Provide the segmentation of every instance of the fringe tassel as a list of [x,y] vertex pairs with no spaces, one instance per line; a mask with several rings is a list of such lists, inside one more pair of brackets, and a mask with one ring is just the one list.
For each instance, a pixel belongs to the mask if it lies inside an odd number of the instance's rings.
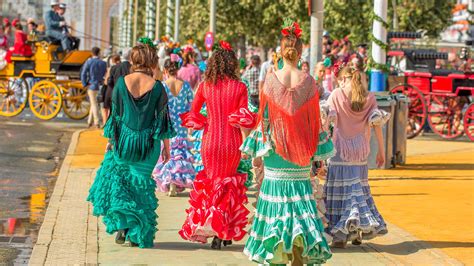
[[367,160],[370,151],[369,144],[364,134],[359,134],[353,137],[348,139],[343,137],[336,131],[335,141],[335,145],[337,150],[341,157],[344,161],[353,162],[361,162]]
[[[264,118],[266,110],[268,110],[268,117],[271,128],[272,141],[275,143],[275,152],[285,159],[300,166],[306,166],[310,164],[311,158],[316,151],[319,139],[320,117],[319,98],[316,93],[312,98],[299,108],[297,112],[293,114],[288,114],[287,110],[281,109],[281,107],[266,96],[262,94],[259,118],[261,122]],[[262,124],[262,132],[265,132]],[[266,141],[265,133],[264,135],[264,141]]]

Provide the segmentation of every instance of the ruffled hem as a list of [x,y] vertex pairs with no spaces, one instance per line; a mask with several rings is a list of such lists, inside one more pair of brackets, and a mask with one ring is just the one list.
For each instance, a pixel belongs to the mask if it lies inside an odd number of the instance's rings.
[[381,126],[383,125],[390,120],[391,116],[391,114],[383,110],[379,109],[374,109],[369,117],[369,125],[372,127],[377,126]]
[[325,185],[326,205],[326,217],[329,221],[327,232],[337,239],[351,241],[356,237],[358,231],[362,231],[364,239],[369,239],[387,232],[386,224],[376,207],[370,191],[370,188],[367,182],[367,165],[363,166],[330,165],[329,167],[327,180]]
[[207,118],[203,115],[200,113],[196,113],[191,111],[186,113],[180,114],[180,117],[182,121],[182,126],[193,129],[198,130],[204,129],[204,128],[207,124]]
[[244,184],[247,178],[245,174],[238,173],[234,176],[224,177],[207,177],[205,170],[198,173],[193,185],[194,189],[190,194],[190,198],[189,202],[191,206],[186,210],[187,217],[179,233],[183,239],[203,243],[207,243],[207,238],[215,236],[225,240],[232,240],[239,241],[245,236],[246,232],[244,229],[247,223],[247,216],[249,212],[244,205],[247,203],[246,188]]
[[241,160],[238,166],[237,172],[245,174],[247,174],[247,178],[245,182],[245,185],[247,188],[251,186],[253,181],[254,175],[252,171],[253,166],[252,165],[252,160],[250,159],[246,159],[248,160],[241,159]]
[[301,230],[297,230],[291,237],[291,241],[286,243],[279,231],[274,229],[272,234],[269,235],[260,241],[251,236],[249,238],[243,252],[251,260],[257,263],[264,264],[288,264],[293,252],[293,248],[294,246],[303,248],[302,249],[301,257],[303,258],[304,264],[322,264],[332,257],[330,249],[322,233],[316,230],[313,232],[304,232]]
[[261,157],[269,155],[269,152],[273,149],[271,144],[269,140],[264,141],[263,138],[263,133],[259,130],[253,130],[250,134],[244,141],[240,148],[241,151],[249,156],[254,158],[259,157]]
[[287,264],[295,246],[301,248],[304,263],[323,263],[332,256],[324,235],[324,226],[319,218],[311,184],[304,168],[291,171],[277,170],[274,174],[281,175],[277,178],[267,169],[261,188],[251,232],[244,249],[244,253],[252,260],[259,263]]
[[155,195],[156,184],[150,177],[146,176],[135,175],[130,172],[130,168],[125,165],[117,164],[112,152],[107,152],[90,190],[87,200],[91,202],[93,206],[93,214],[96,216],[103,216],[103,221],[106,226],[106,232],[112,234],[119,230],[128,229],[127,239],[138,244],[140,248],[144,248],[153,247],[153,241],[155,236],[157,223],[157,216],[155,211],[158,206],[158,200]]
[[245,128],[252,128],[255,126],[256,122],[256,115],[245,108],[241,108],[231,114],[230,114],[228,120],[231,125],[238,128],[242,127]]
[[334,156],[336,153],[333,142],[332,141],[330,137],[329,139],[328,133],[323,131],[324,132],[320,132],[319,137],[318,148],[315,155],[312,158],[313,161],[323,161],[328,159]]

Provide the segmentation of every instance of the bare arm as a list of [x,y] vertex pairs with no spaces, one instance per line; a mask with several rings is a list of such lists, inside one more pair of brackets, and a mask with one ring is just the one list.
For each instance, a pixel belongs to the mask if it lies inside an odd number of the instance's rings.
[[377,154],[376,161],[378,167],[382,167],[384,165],[385,161],[385,150],[383,138],[382,126],[376,126],[374,127],[375,135],[377,140],[378,148]]

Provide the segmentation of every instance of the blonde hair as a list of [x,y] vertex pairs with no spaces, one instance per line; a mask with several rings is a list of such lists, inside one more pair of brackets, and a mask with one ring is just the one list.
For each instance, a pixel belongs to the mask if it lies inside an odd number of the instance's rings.
[[365,75],[358,70],[351,66],[346,66],[341,69],[338,75],[339,79],[345,78],[349,78],[351,81],[351,91],[350,95],[351,109],[354,111],[360,111],[363,109],[367,99],[368,93],[367,83],[362,80]]
[[282,57],[292,63],[296,63],[300,58],[302,51],[302,40],[294,35],[290,34],[291,35],[283,36],[280,42],[281,49],[281,53]]

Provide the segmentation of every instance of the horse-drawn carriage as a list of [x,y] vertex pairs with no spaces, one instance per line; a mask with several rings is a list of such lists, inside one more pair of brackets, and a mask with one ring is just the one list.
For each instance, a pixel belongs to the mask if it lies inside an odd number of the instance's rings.
[[91,55],[91,51],[72,51],[65,53],[58,50],[58,45],[43,41],[41,42],[36,42],[33,56],[27,57],[12,55],[11,60],[0,72],[0,116],[5,116],[9,117],[19,115],[28,105],[34,115],[41,119],[46,120],[54,118],[62,109],[67,116],[73,119],[82,119],[88,115],[89,111],[90,105],[87,99],[87,89],[83,87],[80,81],[80,69],[85,62]]
[[[412,138],[421,133],[428,123],[434,133],[446,139],[454,139],[466,134],[470,140],[474,141],[474,105],[471,100],[474,95],[474,72],[453,70],[436,69],[436,60],[448,60],[448,53],[441,53],[431,49],[410,49],[398,48],[388,52],[388,59],[396,63],[395,75],[389,76],[389,87],[391,93],[402,93],[408,96],[410,100],[407,131],[407,137]],[[415,33],[390,33],[389,38],[415,39],[421,37]]]

